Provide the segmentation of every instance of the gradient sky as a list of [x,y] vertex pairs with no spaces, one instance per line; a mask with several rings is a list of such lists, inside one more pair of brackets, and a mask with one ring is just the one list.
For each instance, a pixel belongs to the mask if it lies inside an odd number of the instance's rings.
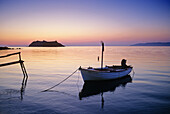
[[108,45],[129,45],[134,43],[147,42],[161,41],[163,42],[170,41],[170,0],[0,0],[0,45],[26,45],[30,44],[33,40],[56,40],[66,45],[96,45],[102,40]]

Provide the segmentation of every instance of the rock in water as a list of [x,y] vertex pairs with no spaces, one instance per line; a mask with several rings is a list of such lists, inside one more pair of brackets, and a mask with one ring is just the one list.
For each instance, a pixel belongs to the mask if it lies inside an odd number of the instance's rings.
[[0,47],[0,50],[5,50],[14,49],[14,48],[2,47]]

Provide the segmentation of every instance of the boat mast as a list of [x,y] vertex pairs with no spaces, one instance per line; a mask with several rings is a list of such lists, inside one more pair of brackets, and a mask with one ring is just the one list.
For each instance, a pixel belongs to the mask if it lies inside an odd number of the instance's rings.
[[102,51],[101,64],[101,69],[103,69],[103,55],[104,49],[104,45],[103,41],[101,41],[102,45]]

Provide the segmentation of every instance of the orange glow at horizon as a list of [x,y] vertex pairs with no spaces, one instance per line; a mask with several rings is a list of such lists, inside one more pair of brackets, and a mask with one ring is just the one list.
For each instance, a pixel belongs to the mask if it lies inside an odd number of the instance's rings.
[[152,40],[162,38],[167,39],[170,34],[168,31],[153,30],[141,29],[129,30],[131,29],[117,29],[113,28],[105,29],[106,30],[99,29],[95,30],[95,28],[88,29],[86,28],[82,28],[82,30],[79,29],[75,27],[71,28],[67,27],[69,28],[64,28],[59,30],[58,28],[46,28],[40,29],[42,28],[35,30],[34,28],[33,30],[29,29],[21,29],[23,30],[11,29],[10,31],[5,30],[1,30],[0,33],[0,42],[1,44],[14,45],[27,45],[31,42],[37,40],[45,40],[49,41],[56,40],[63,43],[72,43],[91,42],[95,42],[103,40],[106,41],[117,41],[121,42],[126,41],[135,41],[133,40],[139,41],[143,41],[148,39]]

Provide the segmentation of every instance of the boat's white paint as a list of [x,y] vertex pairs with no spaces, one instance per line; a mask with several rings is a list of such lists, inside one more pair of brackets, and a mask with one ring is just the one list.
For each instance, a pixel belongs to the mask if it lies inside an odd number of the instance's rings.
[[118,69],[114,72],[106,71],[102,71],[91,69],[85,69],[81,68],[80,70],[84,81],[100,80],[109,80],[123,77],[127,75],[132,71],[132,67],[128,67],[130,68],[122,69]]

